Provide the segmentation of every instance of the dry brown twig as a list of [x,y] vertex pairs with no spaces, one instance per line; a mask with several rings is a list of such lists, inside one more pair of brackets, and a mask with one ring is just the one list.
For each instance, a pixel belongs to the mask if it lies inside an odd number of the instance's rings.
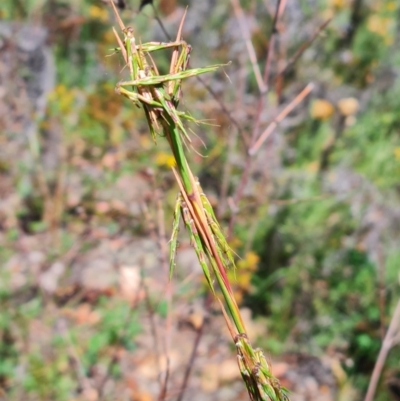
[[[228,205],[230,206],[231,216],[229,224],[228,237],[232,236],[237,213],[240,211],[239,204],[242,197],[249,177],[251,166],[251,159],[265,141],[272,133],[278,125],[312,90],[312,85],[310,82],[300,94],[296,96],[276,118],[271,122],[258,139],[257,139],[261,118],[261,114],[264,106],[264,96],[260,95],[257,106],[257,110],[252,137],[250,141],[251,145],[247,149],[247,153],[242,175],[233,197],[228,199]],[[276,39],[278,22],[283,14],[286,3],[286,0],[278,0],[275,11],[267,57],[264,73],[264,82],[268,91],[269,87],[268,84],[272,60],[273,48]],[[302,45],[289,60],[286,65],[274,78],[275,83],[284,73],[290,66],[294,64],[307,48],[309,48],[314,41],[318,36],[326,27],[330,23],[330,19],[322,24],[316,31],[309,40]]]
[[[257,111],[254,120],[253,128],[249,146],[246,150],[245,163],[242,175],[234,196],[228,200],[228,203],[232,212],[229,224],[228,237],[232,236],[236,215],[239,210],[238,206],[241,199],[250,174],[251,164],[251,156],[248,152],[248,149],[252,147],[257,137],[261,120],[262,111],[265,106],[265,97],[268,90],[268,82],[273,51],[274,39],[276,37],[278,20],[282,16],[286,2],[284,1],[278,0],[271,30],[271,36],[267,51],[267,57],[264,71],[264,75],[262,79],[263,85],[263,91],[260,90],[256,108]],[[236,3],[236,6],[240,9],[235,13],[239,14],[243,14],[243,10],[241,9],[240,4]]]
[[283,13],[286,5],[286,0],[278,0],[272,26],[269,43],[268,47],[267,58],[265,66],[263,78],[264,82],[268,88],[268,84],[270,75],[271,65],[273,57],[275,42],[278,31],[277,25],[279,20]]
[[366,395],[363,401],[373,401],[376,390],[385,362],[390,351],[394,346],[400,343],[400,300],[399,300],[396,307],[389,325],[389,327],[384,338],[377,360],[375,364]]
[[[166,284],[165,293],[165,298],[167,302],[167,312],[165,320],[165,329],[163,337],[164,354],[165,356],[166,364],[164,376],[158,400],[161,401],[165,400],[167,396],[168,386],[168,382],[170,375],[170,347],[172,319],[171,317],[172,303],[172,281],[168,280]],[[164,210],[160,192],[156,191],[157,196],[155,198],[157,210],[158,232],[159,243],[161,252],[160,259],[161,264],[166,277],[168,273],[168,256],[167,241],[165,224]]]
[[268,138],[277,127],[288,115],[292,111],[296,108],[313,89],[314,85],[310,82],[281,112],[275,118],[268,126],[257,140],[253,146],[249,150],[249,155],[253,155],[257,153],[257,152],[261,146]]
[[319,35],[322,31],[323,32],[328,25],[331,21],[332,19],[330,18],[320,25],[311,37],[310,39],[300,46],[300,47],[290,58],[283,69],[279,71],[273,79],[275,81],[279,78],[277,77],[284,75],[288,70],[301,56],[304,52],[306,50],[309,48]]
[[243,10],[240,5],[239,0],[230,0],[237,18],[242,35],[244,39],[247,50],[252,67],[257,83],[259,90],[260,94],[265,94],[267,89],[257,62],[257,58],[255,50],[251,40],[249,29],[246,22],[245,16]]
[[[204,315],[200,325],[195,328],[196,334],[193,345],[191,354],[188,363],[187,363],[182,383],[181,387],[177,401],[182,401],[184,397],[186,390],[188,386],[190,376],[192,372],[196,357],[197,357],[197,351],[202,337],[204,333],[205,319]],[[204,300],[204,308],[207,313],[211,307],[212,298],[209,293]]]

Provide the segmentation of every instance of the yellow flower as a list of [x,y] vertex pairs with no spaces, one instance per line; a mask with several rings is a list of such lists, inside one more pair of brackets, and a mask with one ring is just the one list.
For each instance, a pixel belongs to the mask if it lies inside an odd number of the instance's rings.
[[245,290],[249,289],[251,281],[252,275],[252,273],[248,272],[244,273],[238,274],[237,279],[237,283],[240,287],[241,288]]
[[337,105],[339,110],[342,115],[347,116],[351,116],[357,113],[357,112],[359,108],[359,103],[357,99],[350,97],[348,98],[344,98],[338,101]]
[[110,29],[106,31],[103,36],[103,42],[107,44],[111,44],[115,45],[115,36],[112,30]]
[[329,119],[332,115],[334,111],[334,107],[333,106],[329,101],[322,99],[315,99],[311,106],[310,113],[312,118],[314,119],[321,120],[325,120]]
[[330,0],[330,6],[336,9],[341,9],[345,7],[347,3],[346,0]]
[[155,163],[159,166],[161,167],[162,166],[170,168],[175,166],[175,161],[174,157],[170,154],[165,152],[159,152],[158,154],[157,152]]
[[95,5],[91,5],[89,9],[89,16],[94,19],[97,19],[101,21],[106,22],[108,19],[108,14],[105,8],[100,7]]
[[49,100],[57,104],[60,111],[64,113],[71,111],[75,97],[75,94],[74,90],[68,89],[65,85],[59,84],[61,85],[57,85],[49,96]]
[[259,260],[259,256],[255,253],[256,252],[251,251],[247,252],[244,258],[237,263],[239,269],[244,269],[252,271],[256,271]]
[[375,33],[383,38],[387,45],[393,42],[393,38],[392,28],[393,24],[393,18],[381,17],[378,15],[371,15],[368,19],[367,23],[367,27],[369,31]]
[[396,160],[400,161],[400,147],[396,147],[393,152],[396,159]]

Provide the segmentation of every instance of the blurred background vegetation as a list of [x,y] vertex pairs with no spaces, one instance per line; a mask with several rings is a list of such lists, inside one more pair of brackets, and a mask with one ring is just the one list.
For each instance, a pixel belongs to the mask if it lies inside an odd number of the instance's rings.
[[[257,343],[279,362],[294,354],[329,359],[335,382],[335,399],[360,399],[366,390],[384,336],[399,297],[400,235],[400,25],[400,3],[392,0],[303,0],[289,1],[273,29],[276,1],[249,0],[238,2],[161,0],[151,3],[128,0],[118,2],[125,22],[132,24],[143,41],[167,41],[166,33],[174,37],[185,7],[189,6],[183,37],[192,45],[191,66],[232,62],[219,73],[185,83],[182,106],[205,123],[193,127],[193,146],[187,150],[204,189],[210,196],[236,253],[240,256],[237,272],[230,272],[238,300],[259,326]],[[115,83],[127,76],[120,57],[114,54],[116,43],[111,28],[116,23],[106,0],[3,0],[0,5],[0,379],[0,400],[154,400],[159,387],[141,383],[159,382],[165,364],[149,364],[151,373],[139,369],[153,353],[158,361],[166,337],[173,355],[175,341],[171,324],[200,336],[217,353],[229,343],[219,336],[223,323],[212,325],[216,318],[189,244],[182,238],[173,289],[167,290],[166,251],[177,190],[171,170],[172,159],[161,137],[154,147],[142,111],[132,107],[114,92]],[[400,399],[400,348],[393,347],[386,362],[375,400]],[[270,134],[254,156],[247,156],[251,135],[259,136],[310,81],[315,88]],[[186,393],[200,391],[199,400],[247,399],[240,386],[230,395],[218,393],[223,379],[214,386],[203,372],[192,378]],[[252,42],[261,71],[270,55],[268,94],[261,96],[245,43],[246,34]],[[178,400],[179,384],[190,353],[170,366],[170,397]],[[202,358],[210,350],[199,350],[199,370],[211,371]],[[169,54],[158,56],[156,61],[167,71]],[[344,387],[354,389],[353,395],[341,396]],[[298,395],[298,400],[323,399]]]

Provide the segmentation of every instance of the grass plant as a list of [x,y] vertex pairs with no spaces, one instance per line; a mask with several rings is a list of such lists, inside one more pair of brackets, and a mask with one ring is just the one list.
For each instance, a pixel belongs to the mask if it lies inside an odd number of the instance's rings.
[[[251,399],[257,401],[277,401],[288,400],[287,390],[281,387],[278,380],[272,375],[270,366],[261,350],[252,348],[247,335],[246,329],[226,273],[228,268],[234,268],[234,255],[227,242],[208,199],[202,190],[198,179],[193,175],[186,157],[184,149],[191,140],[183,121],[194,121],[190,114],[177,110],[181,94],[181,83],[183,79],[214,71],[220,67],[219,65],[193,69],[187,69],[191,47],[181,39],[183,16],[175,41],[168,43],[153,42],[142,44],[136,40],[133,29],[124,25],[112,1],[113,7],[123,36],[122,40],[114,29],[120,51],[129,70],[130,80],[118,83],[116,89],[118,93],[126,97],[144,110],[150,131],[155,141],[158,136],[165,137],[169,144],[176,163],[173,170],[179,189],[170,244],[170,277],[175,269],[175,257],[180,217],[182,218],[210,289],[219,302],[237,350],[238,365]],[[169,48],[172,52],[169,74],[160,75],[151,55],[152,52]],[[215,279],[222,294],[224,303],[215,292],[214,283]]]

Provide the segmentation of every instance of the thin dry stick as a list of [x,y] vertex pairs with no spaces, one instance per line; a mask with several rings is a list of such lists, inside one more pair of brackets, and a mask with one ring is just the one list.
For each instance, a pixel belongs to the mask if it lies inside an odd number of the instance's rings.
[[149,211],[149,207],[145,201],[140,203],[140,210],[142,215],[143,215],[145,223],[145,226],[150,237],[155,240],[157,238],[157,234],[156,225],[154,220]]
[[385,259],[383,254],[382,245],[381,243],[378,243],[377,250],[378,278],[378,299],[380,315],[380,326],[381,338],[383,341],[385,334],[385,311],[386,301],[385,278]]
[[274,119],[256,142],[254,146],[249,150],[246,159],[245,166],[240,183],[239,184],[234,198],[231,199],[230,202],[232,213],[229,225],[229,235],[230,237],[233,231],[233,227],[235,220],[235,215],[239,209],[238,210],[238,205],[244,191],[247,182],[251,164],[251,158],[257,151],[261,145],[268,137],[274,130],[278,125],[311,91],[313,87],[313,83],[309,83],[305,89],[290,102],[280,114]]
[[284,10],[286,4],[286,0],[278,0],[275,13],[268,46],[267,60],[265,66],[263,80],[268,89],[268,85],[270,73],[272,58],[275,44],[276,36],[278,32],[277,27],[278,21]]
[[[224,164],[222,174],[220,190],[220,200],[217,207],[217,215],[218,217],[222,216],[226,209],[228,192],[232,176],[233,164],[228,156],[226,161]],[[240,111],[244,108],[243,101],[246,86],[245,59],[244,52],[238,61],[239,65],[237,77],[239,78],[235,85],[235,103],[234,110]],[[232,132],[228,137],[227,155],[234,154],[237,144],[237,138],[238,134],[236,132]],[[250,145],[245,144],[247,150]]]
[[277,75],[273,78],[275,82],[280,76],[281,76],[285,74],[290,67],[295,63],[304,52],[307,48],[308,49],[321,32],[325,29],[330,22],[331,22],[332,18],[328,18],[321,26],[320,25],[310,39],[301,45],[300,47],[289,60],[283,69],[277,73]]
[[231,0],[232,5],[237,19],[239,23],[240,30],[245,41],[246,46],[255,76],[260,93],[264,94],[266,92],[267,88],[263,80],[261,72],[257,62],[256,52],[252,43],[248,27],[246,23],[245,16],[243,11],[240,5],[239,0]]
[[[274,52],[275,43],[278,31],[277,30],[278,20],[281,16],[283,14],[286,1],[278,0],[275,13],[270,35],[270,40],[268,45],[267,54],[264,72],[263,81],[266,86],[266,91],[268,91],[269,87],[268,83],[269,81],[270,70],[272,59]],[[265,106],[265,97],[261,94],[258,99],[257,106],[257,111],[253,128],[250,147],[253,146],[258,134],[261,122],[261,118],[262,112]]]
[[237,121],[231,114],[231,113],[227,108],[223,102],[219,100],[217,95],[210,85],[209,85],[199,76],[197,76],[196,79],[203,84],[203,85],[212,96],[217,102],[219,104],[220,108],[229,119],[232,124],[236,127],[242,141],[246,148],[249,146],[249,141],[245,134],[243,129],[239,123]]
[[[245,164],[239,185],[237,187],[234,197],[228,201],[231,207],[232,212],[229,224],[228,237],[232,236],[234,224],[239,202],[242,196],[250,173],[251,163],[251,156],[248,152],[248,146],[247,148]],[[264,99],[265,93],[261,92],[257,104],[257,110],[254,122],[250,143],[250,147],[252,147],[257,137],[260,124],[262,111],[265,106]],[[284,11],[285,1],[278,0],[271,31],[271,36],[275,36],[278,20]],[[263,83],[265,87],[266,91],[268,91],[269,70],[270,70],[269,64],[271,59],[273,50],[272,49],[273,43],[269,42],[268,51],[264,72]]]
[[396,308],[391,320],[388,330],[384,339],[375,365],[364,401],[373,401],[378,382],[390,349],[399,342],[400,338],[400,332],[398,332],[400,328],[400,299],[397,304]]
[[149,314],[150,329],[153,339],[157,368],[157,374],[160,386],[160,393],[164,385],[163,381],[161,379],[161,371],[162,373],[160,355],[159,337],[157,327],[155,320],[155,313],[154,308],[150,299],[149,291],[146,283],[142,281],[142,285],[145,293],[145,297],[147,309]]
[[165,377],[163,382],[161,388],[158,398],[158,401],[165,401],[167,398],[168,385],[170,370],[170,360],[168,356],[167,355],[166,364]]
[[[205,319],[204,318],[201,324],[196,330],[196,334],[188,364],[187,364],[179,395],[176,401],[182,401],[188,386],[189,379],[192,371],[197,354],[198,347],[200,343],[201,338],[204,332]],[[206,310],[208,311],[210,307],[212,299],[209,293],[208,295],[204,300],[204,305]]]
[[196,335],[191,354],[185,371],[183,380],[177,401],[182,401],[186,391],[191,373],[192,373],[192,367],[193,369],[195,359],[196,359],[198,347],[199,346],[202,335],[203,335],[204,321],[203,321],[199,328],[196,329]]
[[69,358],[75,363],[75,368],[77,377],[79,384],[82,389],[93,389],[91,382],[87,376],[81,359],[80,358],[80,353],[76,349],[74,342],[73,342],[70,330],[69,331],[67,320],[63,320],[61,324],[62,324],[61,330],[62,334],[68,343]]
[[[285,63],[285,61],[283,61],[287,59],[288,38],[282,35],[283,36],[277,37],[277,41],[276,48],[277,46],[276,67],[279,71]],[[277,105],[282,102],[282,93],[284,85],[284,81],[283,76],[273,82]],[[283,32],[286,29],[282,21],[279,33]]]
[[[165,321],[166,321],[164,339],[164,352],[166,360],[166,369],[158,400],[161,401],[165,400],[167,393],[170,363],[169,353],[170,345],[170,337],[172,323],[171,321],[172,299],[172,281],[168,280],[166,284],[165,293],[165,298],[167,301],[167,313]],[[159,243],[161,251],[160,260],[162,267],[167,277],[168,274],[168,268],[167,255],[168,253],[166,236],[164,212],[162,201],[159,191],[156,191],[157,214]]]
[[157,212],[158,241],[161,251],[159,256],[161,265],[164,272],[167,273],[168,271],[168,252],[166,231],[164,222],[165,222],[164,216],[164,212],[161,193],[156,190],[155,193],[155,197]]
[[309,83],[278,115],[269,125],[261,135],[252,148],[251,147],[248,154],[253,155],[258,151],[260,147],[275,129],[283,119],[301,103],[304,99],[312,90],[314,86],[312,83]]

